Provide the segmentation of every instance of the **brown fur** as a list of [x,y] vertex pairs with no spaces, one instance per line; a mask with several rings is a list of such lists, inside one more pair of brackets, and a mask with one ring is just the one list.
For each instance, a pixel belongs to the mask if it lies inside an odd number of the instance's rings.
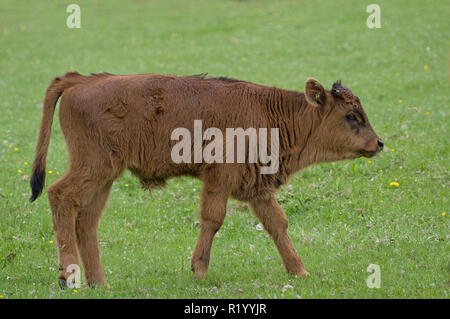
[[[204,184],[201,203],[201,227],[198,241],[191,262],[195,277],[200,278],[206,274],[209,262],[210,251],[214,236],[223,223],[226,213],[226,203],[230,196],[250,203],[255,213],[274,240],[288,272],[302,276],[307,273],[287,234],[288,220],[273,196],[279,186],[286,183],[292,174],[311,164],[374,155],[382,148],[382,143],[373,131],[357,97],[338,82],[328,92],[314,79],[307,79],[305,93],[287,90],[226,78],[210,78],[203,76],[179,76],[151,74],[122,76],[107,74],[81,75],[75,71],[54,79],[48,88],[44,101],[43,114],[31,181],[32,193],[31,202],[42,192],[45,176],[45,165],[54,111],[58,99],[61,95],[59,118],[69,153],[70,169],[47,190],[53,216],[54,229],[59,249],[60,277],[63,283],[70,276],[65,270],[69,264],[78,264],[77,247],[83,263],[88,284],[107,284],[100,262],[97,238],[97,226],[114,180],[127,168],[139,178],[144,188],[163,186],[168,178],[185,175],[199,178]],[[215,127],[225,132],[227,128],[280,128],[280,167],[276,174],[260,174],[261,163],[222,164],[212,163],[175,164],[170,158],[171,150],[176,142],[169,139],[174,128],[183,127],[193,131],[194,120],[203,120],[203,129]],[[357,121],[348,120],[348,113],[357,115]]]

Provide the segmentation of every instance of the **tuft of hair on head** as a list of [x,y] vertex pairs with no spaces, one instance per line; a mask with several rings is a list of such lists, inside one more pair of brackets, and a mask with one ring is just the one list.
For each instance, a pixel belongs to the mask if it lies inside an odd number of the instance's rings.
[[352,94],[351,90],[343,85],[342,84],[341,80],[337,80],[339,81],[334,82],[332,86],[331,93],[334,96],[341,96],[344,91],[345,91]]

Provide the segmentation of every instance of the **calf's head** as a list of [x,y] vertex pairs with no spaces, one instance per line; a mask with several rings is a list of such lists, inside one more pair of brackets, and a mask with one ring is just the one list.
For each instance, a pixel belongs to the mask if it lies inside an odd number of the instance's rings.
[[365,112],[361,105],[360,99],[351,92],[351,90],[342,85],[340,81],[333,84],[331,90],[325,90],[321,84],[315,79],[310,78],[306,81],[305,88],[305,95],[307,102],[315,107],[320,122],[316,129],[315,138],[318,147],[323,153],[324,161],[333,161],[343,159],[351,159],[361,157],[373,157],[383,149],[383,142],[377,135],[372,128]]

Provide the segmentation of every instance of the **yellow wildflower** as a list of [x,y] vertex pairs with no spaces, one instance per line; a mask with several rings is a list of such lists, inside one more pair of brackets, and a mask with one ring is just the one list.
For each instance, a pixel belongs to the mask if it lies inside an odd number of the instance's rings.
[[16,147],[15,146],[14,151],[18,151],[20,149]]
[[398,187],[399,185],[399,183],[394,181],[389,184],[391,187]]
[[75,289],[74,288],[73,292],[76,293],[79,291]]
[[49,170],[48,173],[51,174],[54,172],[51,170]]
[[22,170],[19,169],[18,172],[20,175],[22,172]]
[[446,212],[442,212],[442,216],[445,216],[446,214]]
[[54,242],[51,240],[50,239],[49,244],[53,244]]
[[130,185],[126,184],[123,186],[127,187]]
[[427,115],[429,115],[431,113],[427,111],[427,112],[424,113]]
[[403,101],[404,100],[400,99],[399,98],[398,103],[402,103]]
[[426,70],[430,67],[428,65],[424,65],[424,70]]
[[27,166],[28,166],[28,162],[24,162],[24,165]]
[[31,211],[30,209],[29,214],[32,214],[32,210]]

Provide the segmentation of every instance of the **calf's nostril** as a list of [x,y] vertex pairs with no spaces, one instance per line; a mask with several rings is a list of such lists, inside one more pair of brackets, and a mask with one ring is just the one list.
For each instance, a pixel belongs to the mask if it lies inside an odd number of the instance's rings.
[[384,145],[385,144],[381,141],[383,140],[378,139],[377,141],[378,145],[380,148],[381,149],[383,149]]

